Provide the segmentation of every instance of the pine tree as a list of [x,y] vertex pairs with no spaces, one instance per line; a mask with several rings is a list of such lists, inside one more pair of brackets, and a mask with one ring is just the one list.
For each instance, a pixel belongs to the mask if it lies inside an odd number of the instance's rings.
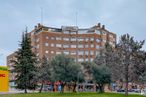
[[35,67],[36,62],[36,58],[34,54],[31,49],[31,41],[28,35],[27,30],[26,31],[25,35],[23,32],[22,39],[22,40],[20,44],[20,47],[16,53],[16,57],[15,55],[16,60],[12,60],[12,61],[14,64],[14,71],[16,74],[16,79],[15,81],[17,85],[16,88],[23,90],[25,90],[25,93],[27,93],[27,89],[34,89],[36,86],[36,79],[35,81],[36,75],[35,76],[36,72],[36,65]]

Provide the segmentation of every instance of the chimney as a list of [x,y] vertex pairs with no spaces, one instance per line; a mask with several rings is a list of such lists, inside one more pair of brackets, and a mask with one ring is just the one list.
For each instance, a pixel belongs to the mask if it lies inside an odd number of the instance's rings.
[[97,25],[100,29],[101,23],[98,23],[98,25]]
[[102,25],[102,29],[105,29],[105,25]]
[[34,27],[36,31],[37,27],[37,26]]
[[38,23],[38,27],[41,27],[41,25],[42,24]]

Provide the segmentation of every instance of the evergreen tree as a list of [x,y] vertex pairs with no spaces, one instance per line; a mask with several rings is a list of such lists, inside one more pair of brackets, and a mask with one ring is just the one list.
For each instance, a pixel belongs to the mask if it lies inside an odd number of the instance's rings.
[[20,44],[20,47],[16,53],[16,57],[15,55],[16,60],[12,60],[12,61],[14,64],[14,71],[16,74],[16,79],[15,81],[17,85],[16,88],[23,90],[25,90],[25,93],[27,93],[27,89],[35,89],[36,85],[36,65],[35,67],[36,62],[36,58],[34,54],[31,49],[32,48],[31,45],[31,41],[28,35],[27,30],[25,34],[23,32],[22,39],[22,40]]

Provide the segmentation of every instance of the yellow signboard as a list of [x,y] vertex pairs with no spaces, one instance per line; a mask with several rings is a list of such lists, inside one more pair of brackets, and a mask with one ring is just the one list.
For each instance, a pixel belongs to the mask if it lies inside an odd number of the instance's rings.
[[9,85],[8,80],[9,80],[8,75],[8,68],[3,66],[0,66],[0,92],[7,92],[8,90],[8,83]]

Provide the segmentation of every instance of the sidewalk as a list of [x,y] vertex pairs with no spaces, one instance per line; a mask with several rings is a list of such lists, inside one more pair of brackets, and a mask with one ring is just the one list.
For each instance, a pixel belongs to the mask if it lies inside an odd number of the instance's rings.
[[[24,89],[22,92],[22,90],[12,89],[14,90],[10,90],[7,92],[0,92],[0,95],[5,94],[15,94],[20,93],[24,93]],[[39,92],[37,91],[33,91],[27,90],[28,93]]]

